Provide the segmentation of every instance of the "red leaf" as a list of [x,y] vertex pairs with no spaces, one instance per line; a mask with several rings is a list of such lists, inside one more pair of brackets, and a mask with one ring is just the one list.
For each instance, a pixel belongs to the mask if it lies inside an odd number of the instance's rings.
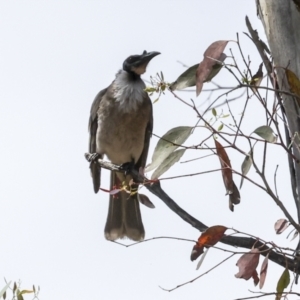
[[275,223],[274,227],[276,234],[280,234],[284,231],[286,230],[286,229],[289,225],[289,221],[285,219],[280,219]]
[[217,41],[211,44],[206,50],[204,54],[204,58],[200,63],[197,69],[196,76],[196,95],[198,96],[200,93],[202,89],[203,83],[205,82],[212,71],[213,67],[219,62],[216,61],[223,61],[225,58],[223,52],[228,42],[229,41],[222,40],[221,41]]
[[259,287],[261,290],[264,284],[267,273],[268,263],[268,259],[269,253],[268,253],[263,262],[261,267],[260,274],[260,280]]
[[219,225],[215,226],[213,226],[206,229],[200,236],[197,243],[196,244],[193,248],[191,255],[191,259],[192,261],[196,259],[203,253],[204,247],[208,248],[209,247],[214,245],[223,237],[225,232],[227,229],[227,227]]
[[192,252],[190,257],[191,261],[192,261],[196,260],[204,251],[204,247],[202,246],[198,246],[197,244],[193,246]]
[[256,247],[249,252],[245,254],[242,255],[239,259],[236,265],[239,267],[239,272],[234,276],[237,278],[244,278],[242,279],[248,280],[252,277],[256,283],[257,278],[256,280],[257,275],[256,268],[259,262],[259,251]]

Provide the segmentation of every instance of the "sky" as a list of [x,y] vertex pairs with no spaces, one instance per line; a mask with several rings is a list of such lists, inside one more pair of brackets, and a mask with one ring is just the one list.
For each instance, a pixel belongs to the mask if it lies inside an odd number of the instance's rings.
[[[105,240],[103,231],[107,212],[108,196],[105,192],[95,194],[84,153],[88,150],[88,122],[90,107],[96,94],[111,83],[126,58],[132,54],[140,54],[144,50],[162,52],[150,64],[143,77],[146,82],[158,72],[162,71],[167,82],[173,82],[185,69],[181,63],[191,66],[201,61],[205,50],[212,42],[219,40],[236,40],[238,32],[245,56],[251,58],[251,67],[255,73],[261,61],[252,43],[243,33],[247,30],[245,24],[246,15],[265,41],[263,27],[256,15],[255,1],[246,0],[206,1],[155,0],[151,1],[0,1],[0,134],[1,138],[0,173],[1,182],[0,197],[0,239],[2,243],[0,261],[0,287],[5,285],[1,278],[22,282],[22,287],[28,289],[34,284],[41,287],[39,299],[158,299],[181,299],[185,297],[207,299],[232,299],[254,295],[248,290],[259,291],[251,281],[236,279],[238,254],[195,282],[171,292],[165,292],[162,288],[168,289],[190,280],[210,269],[228,256],[228,252],[211,249],[200,269],[196,270],[196,262],[189,261],[193,243],[168,239],[156,239],[127,248]],[[228,202],[220,173],[211,173],[199,176],[185,177],[162,181],[162,187],[181,207],[208,226],[221,225],[234,228],[287,247],[294,247],[296,243],[286,239],[286,235],[275,236],[274,223],[284,215],[268,196],[246,181],[241,191],[241,202],[233,214],[228,208]],[[201,234],[169,210],[162,201],[143,189],[155,205],[155,209],[141,208],[147,238],[160,237],[173,237],[196,240]],[[154,133],[159,136],[175,126],[194,126],[197,120],[195,113],[167,92],[154,105]],[[279,165],[277,177],[279,195],[295,218],[294,206],[290,188],[286,157],[283,151],[273,146],[268,154],[267,175],[273,187],[275,167]],[[171,177],[219,168],[219,158],[212,156],[188,163],[178,163],[162,177]],[[265,125],[263,109],[252,97],[245,119],[244,130],[250,134],[257,126]],[[197,99],[194,92],[180,92],[180,96],[188,101],[192,98],[201,112],[218,96],[216,92],[208,99],[208,92],[203,92]],[[271,262],[263,291],[272,293],[283,270]],[[222,70],[214,81],[223,86],[237,86],[236,82],[227,70]],[[208,136],[206,129],[198,128],[185,145],[196,145]],[[235,42],[230,42],[224,51],[229,56],[231,48],[242,70],[245,70]],[[180,162],[210,154],[202,150],[189,150],[182,158]],[[228,149],[233,168],[239,170],[244,157]],[[244,96],[231,105],[232,112],[240,118],[245,101]],[[102,172],[102,188],[109,188],[109,171]],[[148,157],[149,162],[158,139],[153,136]],[[260,182],[258,177],[252,169],[248,176]],[[239,142],[245,153],[249,151],[247,143]],[[228,113],[226,106],[216,110]],[[241,179],[236,175],[234,179],[238,186]],[[220,245],[224,249],[244,251]],[[204,89],[212,88],[213,84],[205,84]],[[130,240],[120,240],[125,244],[131,244]],[[257,160],[261,156],[258,147]],[[232,63],[229,57],[225,62]]]

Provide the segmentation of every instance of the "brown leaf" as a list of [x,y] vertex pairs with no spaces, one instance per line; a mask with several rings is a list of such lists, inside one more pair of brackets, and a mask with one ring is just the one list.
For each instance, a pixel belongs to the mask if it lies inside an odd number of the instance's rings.
[[215,139],[216,150],[220,160],[222,170],[222,174],[224,183],[226,190],[226,194],[232,194],[234,187],[234,185],[232,175],[231,164],[228,156],[225,150],[221,144],[216,140]]
[[155,208],[155,206],[154,205],[146,195],[142,194],[139,193],[138,196],[139,202],[148,207],[149,208]]
[[255,283],[256,282],[257,272],[256,273],[256,268],[259,262],[259,251],[256,247],[248,253],[242,255],[239,259],[236,265],[239,267],[239,272],[234,276],[237,278],[242,278],[246,280],[249,280],[252,276],[253,278]]
[[268,253],[263,262],[261,266],[260,274],[260,278],[259,287],[261,290],[264,284],[267,273],[268,263],[268,259],[269,253]]
[[280,234],[284,231],[286,230],[286,229],[289,225],[289,221],[285,219],[280,219],[275,223],[274,227],[276,234]]
[[251,86],[252,84],[253,88],[251,88],[254,93],[257,91],[257,87],[259,87],[261,82],[263,78],[263,73],[262,71],[263,63],[261,63],[257,72],[251,79],[250,84]]
[[[288,69],[285,70],[288,82],[290,87],[290,91],[295,94],[299,97],[300,97],[300,81],[294,72]],[[300,105],[300,100],[298,97],[297,100],[299,107]]]
[[196,245],[195,244],[193,248],[192,251],[190,258],[192,262],[193,261],[195,260],[204,252],[204,248],[203,246],[201,247]]
[[259,279],[258,274],[256,270],[255,269],[252,275],[253,281],[254,279],[254,283],[255,287],[259,282]]
[[203,253],[204,247],[208,248],[209,247],[214,245],[223,237],[225,232],[227,229],[227,227],[219,225],[218,225],[207,228],[202,234],[201,234],[196,244],[193,248],[191,255],[191,259],[192,261],[196,259]]
[[200,63],[197,69],[196,76],[196,95],[198,96],[202,90],[203,84],[208,78],[211,73],[214,66],[219,63],[216,61],[223,61],[226,57],[226,56],[223,52],[228,42],[227,40],[220,40],[222,41],[217,41],[211,44],[206,50],[204,54],[204,58]]
[[231,211],[234,211],[234,207],[233,204],[235,204],[235,205],[240,203],[240,195],[239,191],[236,186],[233,180],[233,190],[231,194],[229,194],[229,207]]

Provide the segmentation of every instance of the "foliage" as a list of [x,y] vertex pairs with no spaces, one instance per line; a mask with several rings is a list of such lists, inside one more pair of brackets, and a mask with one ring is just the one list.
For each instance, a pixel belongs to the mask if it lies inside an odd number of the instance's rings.
[[[196,63],[178,76],[176,80],[170,84],[165,81],[162,73],[155,79],[151,80],[152,86],[146,89],[152,93],[157,92],[159,98],[168,91],[178,100],[194,111],[197,119],[193,128],[183,125],[171,129],[159,139],[152,160],[146,171],[151,171],[156,169],[152,175],[151,179],[162,179],[162,175],[179,160],[185,152],[191,149],[199,149],[209,151],[220,160],[220,169],[227,195],[229,195],[229,207],[232,212],[235,205],[240,203],[242,196],[233,179],[234,176],[241,176],[240,190],[244,180],[263,190],[281,210],[285,218],[278,220],[275,224],[275,234],[280,234],[291,225],[293,234],[292,240],[298,236],[300,228],[298,222],[292,217],[277,194],[276,169],[274,175],[275,186],[271,188],[270,179],[266,176],[267,153],[274,147],[280,147],[291,160],[297,161],[290,149],[294,141],[292,136],[289,145],[282,131],[282,126],[287,127],[281,96],[286,93],[292,95],[299,105],[300,101],[300,82],[297,75],[288,68],[284,68],[290,91],[276,91],[270,84],[275,78],[276,66],[273,65],[272,78],[262,85],[264,76],[263,71],[263,62],[259,65],[257,71],[253,72],[250,57],[246,60],[238,34],[236,43],[239,55],[242,59],[243,65],[237,64],[236,54],[230,49],[230,56],[223,52],[229,41],[225,40],[220,40],[211,44],[204,53],[204,57],[200,63]],[[291,264],[292,259],[295,259],[295,252],[291,249],[285,249],[256,237],[252,236],[254,242],[250,251],[243,254],[236,263],[240,271],[234,276],[247,280],[253,279],[255,286],[259,283],[259,288],[262,289],[267,276],[268,262],[270,258],[278,263],[270,254],[277,253],[281,255],[285,267],[282,275],[278,275],[278,283],[273,292],[277,299],[294,291],[284,292],[291,282],[289,270],[294,270]],[[213,92],[221,88],[216,83],[217,89],[203,90],[204,84],[214,78],[221,69],[225,70],[236,80],[236,85],[228,88],[221,87],[227,91],[218,97],[201,113],[193,99],[189,102],[178,95],[177,91],[196,86],[196,96],[207,91]],[[226,237],[225,232],[228,228],[221,225],[208,227],[201,235],[192,250],[191,259],[195,260],[204,253],[204,249],[214,247],[218,249],[215,245]],[[243,121],[246,114],[249,101],[257,101],[265,113],[265,120],[261,120],[261,126],[252,129],[252,132],[246,132],[243,127]],[[185,145],[189,136],[200,128],[207,131],[207,136],[197,145],[189,146]],[[240,100],[243,95],[246,95],[244,107],[240,117],[231,113],[231,101]],[[241,172],[233,168],[227,149],[233,150],[237,154],[232,158],[236,160],[237,155],[242,155]],[[239,97],[229,100],[227,95],[239,89],[244,89],[243,94]],[[251,168],[259,175],[259,180],[255,180],[248,175]],[[265,257],[258,273],[257,269],[260,255]],[[228,114],[224,114],[223,109],[219,110],[220,106],[228,108]],[[270,53],[265,51],[264,55],[269,55],[268,61],[272,66]],[[246,147],[240,140],[244,140],[248,146]],[[236,233],[241,233],[235,229],[231,229]],[[242,233],[248,237],[252,234]],[[257,157],[262,157],[261,163]],[[233,255],[238,254],[232,250]],[[270,98],[274,99],[271,104]],[[223,98],[223,102],[219,102]],[[186,283],[176,287],[180,287]]]
[[2,289],[0,292],[0,299],[23,300],[25,299],[23,295],[31,295],[31,299],[27,297],[26,299],[30,299],[34,300],[34,299],[38,300],[39,293],[40,291],[40,287],[36,288],[34,284],[31,289],[22,289],[21,286],[21,281],[12,283],[10,280]]

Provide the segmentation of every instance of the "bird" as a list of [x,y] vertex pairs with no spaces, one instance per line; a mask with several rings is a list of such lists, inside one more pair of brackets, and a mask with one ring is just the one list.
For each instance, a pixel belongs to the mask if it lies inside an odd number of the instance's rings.
[[[97,158],[103,159],[104,155],[114,164],[119,165],[129,166],[138,171],[145,167],[147,158],[150,140],[153,128],[153,119],[152,102],[145,90],[146,86],[140,75],[145,74],[148,63],[156,56],[161,53],[156,51],[151,52],[143,51],[142,55],[132,55],[125,59],[122,69],[118,71],[114,80],[109,86],[98,93],[93,102],[91,108],[89,122],[89,152],[95,154]],[[126,237],[135,241],[140,241],[144,239],[145,231],[143,226],[139,204],[138,184],[133,183],[131,175],[127,172],[123,173],[115,171],[111,171],[110,186],[110,191],[120,191],[116,193],[110,193],[108,213],[104,231],[106,240],[114,240]],[[92,160],[90,164],[90,169],[95,193],[99,192],[100,184],[101,170],[96,160]]]

